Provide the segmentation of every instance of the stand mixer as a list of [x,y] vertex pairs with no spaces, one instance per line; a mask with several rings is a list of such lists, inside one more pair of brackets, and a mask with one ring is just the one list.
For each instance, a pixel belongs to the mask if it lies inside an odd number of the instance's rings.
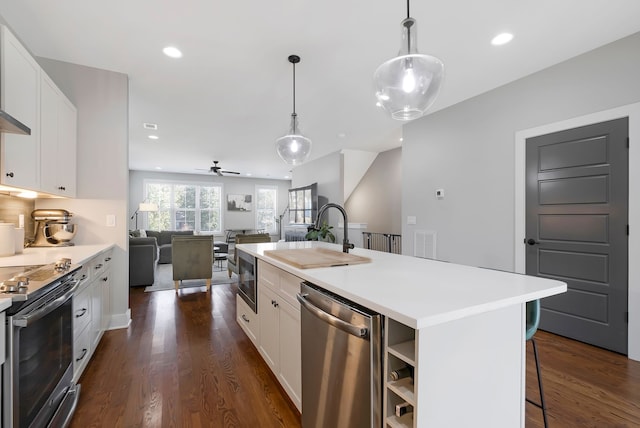
[[34,241],[29,245],[32,247],[43,247],[70,246],[74,245],[70,240],[75,236],[76,230],[76,225],[69,222],[72,216],[72,214],[66,210],[60,209],[37,209],[32,212],[31,216],[35,223],[35,232]]

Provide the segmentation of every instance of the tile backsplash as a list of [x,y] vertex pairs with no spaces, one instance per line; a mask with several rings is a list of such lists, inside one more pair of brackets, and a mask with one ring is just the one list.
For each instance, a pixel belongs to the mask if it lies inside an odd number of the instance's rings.
[[35,201],[32,199],[28,199],[5,195],[0,194],[0,221],[13,223],[18,227],[18,219],[20,214],[24,215],[25,229],[25,238],[32,239],[34,232],[34,223],[31,217],[31,213],[35,208]]

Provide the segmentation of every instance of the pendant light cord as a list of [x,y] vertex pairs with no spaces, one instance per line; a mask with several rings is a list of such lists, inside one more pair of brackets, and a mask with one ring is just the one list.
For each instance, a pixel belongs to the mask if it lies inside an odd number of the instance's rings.
[[410,18],[410,12],[409,14],[410,6],[410,0],[407,0],[407,18]]
[[293,115],[296,115],[295,110],[295,62],[291,63],[293,64]]
[[[404,21],[408,24],[405,25],[407,29],[407,53],[411,53],[411,23],[408,21]],[[407,0],[407,20],[411,19],[410,18],[410,0]]]

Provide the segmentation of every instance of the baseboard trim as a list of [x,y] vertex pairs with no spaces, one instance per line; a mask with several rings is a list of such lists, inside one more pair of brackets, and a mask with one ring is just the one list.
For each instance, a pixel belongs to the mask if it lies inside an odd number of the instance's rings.
[[131,311],[129,307],[124,314],[112,314],[110,318],[109,326],[108,326],[107,330],[112,330],[126,328],[130,327],[131,321]]

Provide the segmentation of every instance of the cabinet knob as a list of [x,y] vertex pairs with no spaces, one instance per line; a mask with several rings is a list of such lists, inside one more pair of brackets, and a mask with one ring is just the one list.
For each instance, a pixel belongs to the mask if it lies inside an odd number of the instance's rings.
[[12,172],[10,172],[5,174],[7,175],[5,176],[13,178],[14,177],[14,173]]
[[107,282],[108,281],[108,277],[104,277],[103,276],[102,281]]
[[102,268],[103,265],[101,264],[99,264],[95,266],[95,268],[96,270]]

